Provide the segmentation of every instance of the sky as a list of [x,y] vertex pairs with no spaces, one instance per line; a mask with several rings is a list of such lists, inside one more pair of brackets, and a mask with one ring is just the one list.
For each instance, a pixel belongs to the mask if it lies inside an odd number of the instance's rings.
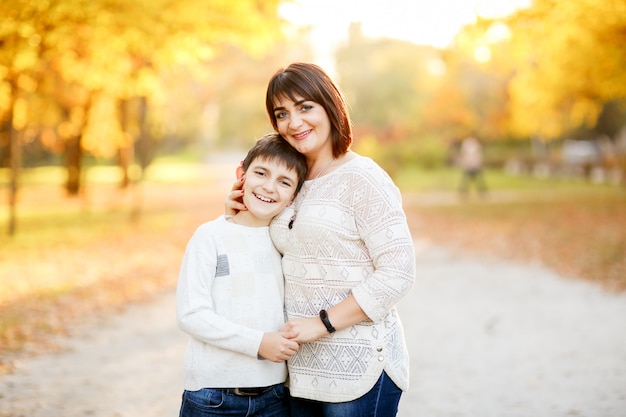
[[442,48],[449,46],[458,30],[464,25],[474,23],[478,15],[485,17],[501,17],[511,13],[520,7],[527,7],[531,0],[294,0],[281,7],[281,14],[296,25],[309,26],[313,27],[311,35],[313,43],[318,49],[318,61],[324,61],[329,59],[335,46],[347,38],[347,30],[350,23],[360,21],[365,35],[371,37],[389,37]]

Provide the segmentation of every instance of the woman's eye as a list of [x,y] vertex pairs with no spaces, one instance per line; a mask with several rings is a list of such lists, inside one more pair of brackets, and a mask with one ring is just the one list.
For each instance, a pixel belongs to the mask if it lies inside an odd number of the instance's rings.
[[304,104],[303,106],[302,104],[301,110],[306,112],[307,111],[311,110],[313,107],[313,105],[308,104]]
[[283,119],[287,117],[287,113],[285,112],[279,112],[275,114],[275,118],[278,119]]

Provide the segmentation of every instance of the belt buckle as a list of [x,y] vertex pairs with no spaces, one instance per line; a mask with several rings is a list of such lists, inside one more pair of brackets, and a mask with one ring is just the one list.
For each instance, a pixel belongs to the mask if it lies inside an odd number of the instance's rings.
[[246,391],[246,389],[245,388],[241,389],[239,388],[235,388],[234,387],[233,392],[236,396],[248,396],[248,397],[253,396],[257,396],[261,393],[260,392]]

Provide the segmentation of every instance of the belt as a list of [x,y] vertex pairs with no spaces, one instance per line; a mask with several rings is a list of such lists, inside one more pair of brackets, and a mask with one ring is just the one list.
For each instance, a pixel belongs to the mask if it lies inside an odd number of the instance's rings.
[[231,388],[223,389],[225,392],[227,394],[239,396],[248,396],[250,397],[259,396],[268,392],[274,387],[269,385],[269,387],[249,388]]

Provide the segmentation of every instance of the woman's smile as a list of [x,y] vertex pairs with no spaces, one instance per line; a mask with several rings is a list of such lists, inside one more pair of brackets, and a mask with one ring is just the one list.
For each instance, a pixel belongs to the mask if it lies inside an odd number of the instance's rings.
[[292,134],[293,138],[297,140],[302,140],[309,136],[308,135],[314,130],[310,129],[303,132]]

